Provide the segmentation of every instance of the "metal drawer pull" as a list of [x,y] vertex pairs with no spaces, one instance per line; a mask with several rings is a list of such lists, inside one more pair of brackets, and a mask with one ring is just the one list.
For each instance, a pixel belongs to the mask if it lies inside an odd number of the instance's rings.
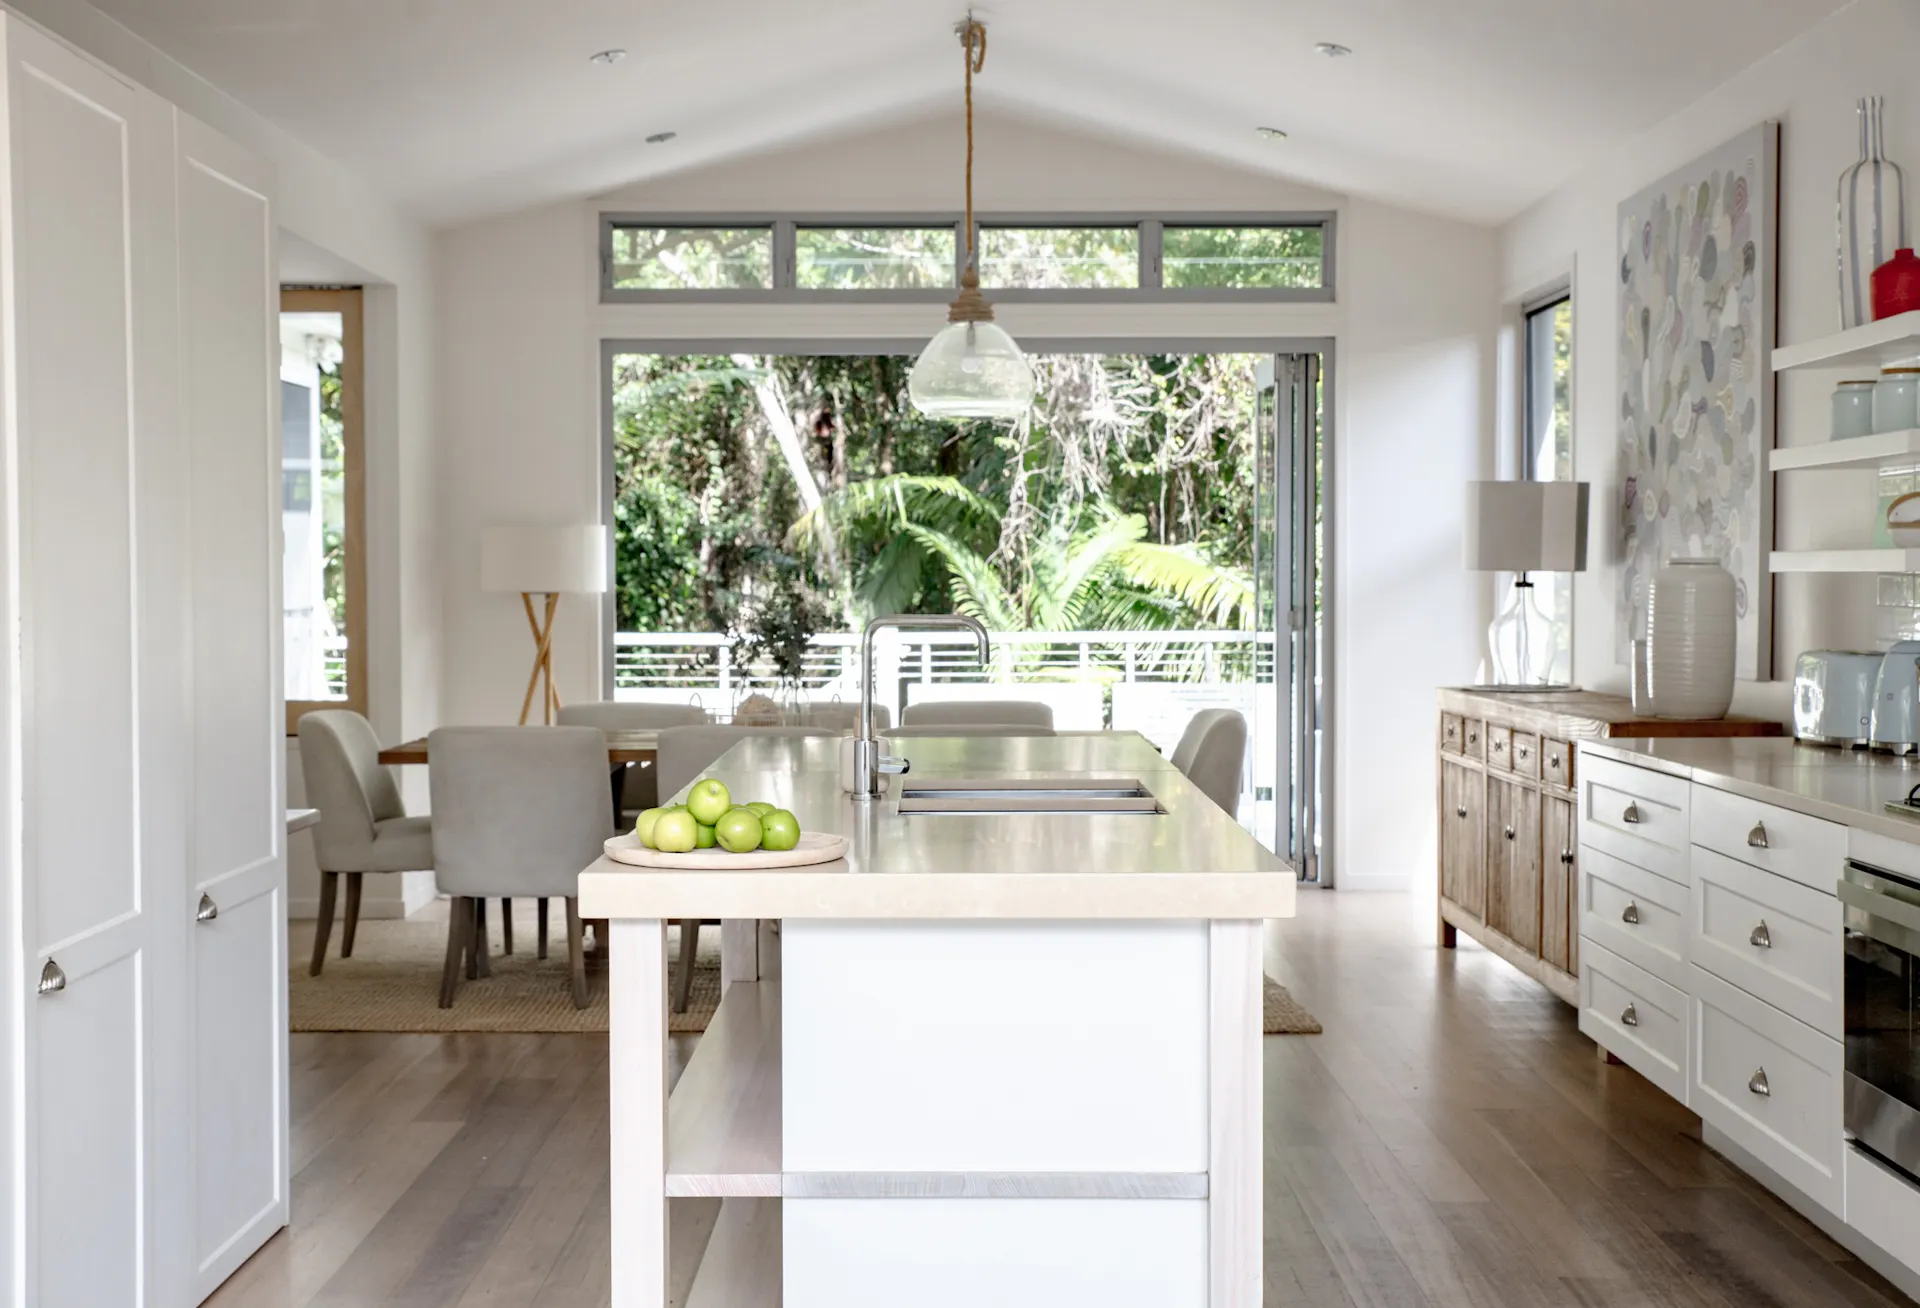
[[1771,948],[1772,944],[1769,927],[1763,919],[1759,924],[1755,926],[1750,934],[1749,941],[1751,945],[1757,948]]
[[37,994],[43,996],[63,991],[67,984],[67,979],[63,971],[51,957],[44,965],[37,987]]
[[1511,841],[1516,838],[1516,831],[1513,826],[1509,825],[1504,828],[1504,835],[1507,840]]
[[207,893],[203,893],[198,904],[195,921],[201,923],[210,922],[218,918],[219,912],[217,905]]
[[1622,814],[1622,821],[1627,824],[1638,824],[1643,820],[1636,803],[1630,802]]
[[1571,866],[1575,860],[1574,850],[1568,849],[1562,851],[1559,856],[1560,862],[1565,865]]
[[1757,822],[1747,835],[1747,844],[1751,847],[1761,849],[1770,849],[1769,839],[1763,822]]
[[1623,1025],[1636,1028],[1639,1024],[1636,1006],[1630,1003],[1621,1013],[1620,1021]]
[[1468,816],[1468,810],[1463,806],[1458,806],[1455,811],[1457,817],[1464,819]]
[[1621,920],[1630,925],[1638,925],[1642,920],[1636,903],[1631,901],[1622,911]]
[[1770,1086],[1764,1068],[1759,1068],[1749,1079],[1748,1088],[1753,1094],[1763,1097],[1770,1097],[1771,1093]]

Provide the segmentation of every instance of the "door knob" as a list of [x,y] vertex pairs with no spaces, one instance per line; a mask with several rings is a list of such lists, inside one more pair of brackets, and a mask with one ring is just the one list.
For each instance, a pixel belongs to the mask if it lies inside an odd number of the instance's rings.
[[1622,813],[1622,821],[1627,824],[1638,824],[1643,820],[1635,802],[1630,802]]
[[63,991],[67,984],[67,979],[63,971],[53,959],[49,958],[44,965],[37,987],[37,994],[43,996]]
[[1623,1025],[1636,1028],[1639,1024],[1636,1006],[1630,1003],[1621,1013],[1620,1020]]
[[1763,822],[1756,822],[1747,837],[1747,843],[1751,848],[1766,849],[1770,847],[1767,833]]
[[1631,925],[1640,924],[1641,918],[1636,902],[1631,902],[1622,910],[1621,919],[1624,923]]
[[196,922],[203,923],[214,921],[220,915],[217,905],[207,893],[203,893],[199,902],[195,918]]
[[1759,924],[1754,927],[1749,938],[1751,945],[1757,948],[1772,948],[1769,926],[1763,919]]
[[1754,1094],[1761,1097],[1770,1097],[1770,1086],[1764,1068],[1760,1068],[1749,1078],[1748,1089]]

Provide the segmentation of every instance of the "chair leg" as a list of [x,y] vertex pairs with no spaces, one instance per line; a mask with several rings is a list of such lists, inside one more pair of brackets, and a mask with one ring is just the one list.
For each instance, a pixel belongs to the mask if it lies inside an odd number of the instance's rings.
[[343,959],[351,957],[360,913],[363,874],[357,872],[346,874],[346,890],[345,913],[340,955]]
[[512,955],[514,951],[512,913],[512,899],[503,897],[500,902],[503,945],[503,954]]
[[453,897],[449,920],[448,939],[438,1006],[443,1009],[451,1007],[459,978],[462,956],[466,949],[473,922],[469,899],[465,897]]
[[537,924],[537,958],[545,962],[549,956],[548,943],[549,900],[543,897],[537,900],[536,912]]
[[464,900],[471,923],[468,934],[465,964],[467,980],[477,979],[481,974],[481,966],[489,947],[485,918],[485,899],[481,897],[471,897]]
[[697,952],[701,921],[697,919],[682,919],[678,924],[680,936],[676,975],[674,981],[672,1008],[673,1013],[685,1013],[688,1007],[695,959]]
[[564,902],[566,910],[572,996],[576,1010],[588,1007],[588,997],[582,925],[577,898],[567,897]]
[[310,964],[310,976],[319,976],[322,970],[333,921],[338,887],[338,873],[323,871],[319,906],[315,929],[312,957]]

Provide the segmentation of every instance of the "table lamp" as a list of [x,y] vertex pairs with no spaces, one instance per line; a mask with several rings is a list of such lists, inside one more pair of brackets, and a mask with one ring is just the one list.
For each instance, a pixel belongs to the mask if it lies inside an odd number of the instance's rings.
[[[536,693],[544,680],[543,722],[550,725],[561,702],[551,674],[554,621],[560,596],[566,593],[597,594],[607,591],[607,531],[603,525],[580,526],[496,526],[485,529],[481,544],[481,586],[488,592],[519,592],[536,647],[533,665],[518,722],[526,725]],[[537,615],[534,596],[544,596],[543,612]]]
[[1514,588],[1487,631],[1496,682],[1516,687],[1551,688],[1548,682],[1554,659],[1553,624],[1539,607],[1529,573],[1585,571],[1589,497],[1589,483],[1526,481],[1476,481],[1467,484],[1464,562],[1467,570],[1515,573]]

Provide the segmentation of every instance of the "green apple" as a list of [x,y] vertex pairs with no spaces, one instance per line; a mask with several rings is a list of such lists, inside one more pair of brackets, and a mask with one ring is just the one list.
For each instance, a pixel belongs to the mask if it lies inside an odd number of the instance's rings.
[[715,828],[717,843],[724,850],[735,853],[749,853],[759,848],[762,840],[762,823],[760,817],[746,807],[736,807],[725,814]]
[[658,820],[667,810],[659,808],[651,808],[639,814],[633,833],[641,844],[648,847],[653,847],[653,831]]
[[696,781],[687,794],[687,809],[699,823],[710,826],[717,822],[733,805],[730,793],[725,784],[714,778],[708,777]]
[[702,849],[714,848],[717,842],[714,825],[702,823],[696,823],[696,847]]
[[761,847],[770,851],[785,851],[795,849],[801,834],[801,829],[796,817],[789,810],[775,809],[761,819],[762,832]]
[[653,847],[661,852],[682,853],[695,850],[698,840],[698,825],[689,812],[668,810],[658,817],[653,828]]
[[763,801],[754,801],[743,806],[753,812],[756,817],[763,818],[776,810],[776,805]]

